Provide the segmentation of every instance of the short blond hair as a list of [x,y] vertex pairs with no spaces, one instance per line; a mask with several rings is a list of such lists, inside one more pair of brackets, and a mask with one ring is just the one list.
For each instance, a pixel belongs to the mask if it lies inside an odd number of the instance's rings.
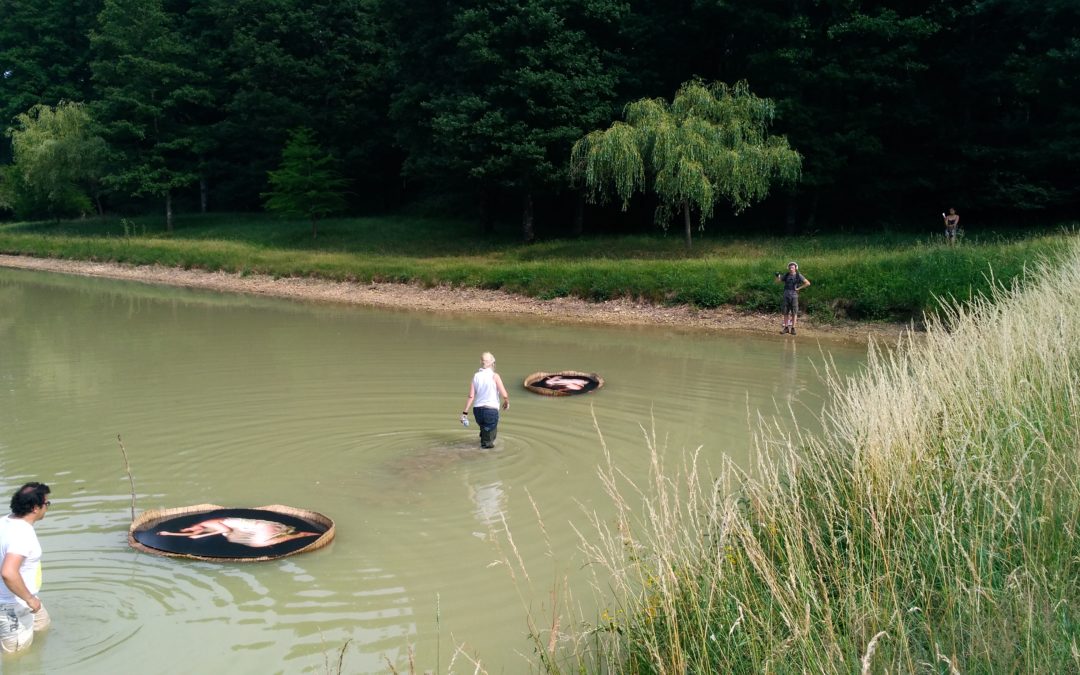
[[492,367],[495,363],[495,359],[494,355],[490,352],[483,352],[481,356],[481,360],[483,367]]

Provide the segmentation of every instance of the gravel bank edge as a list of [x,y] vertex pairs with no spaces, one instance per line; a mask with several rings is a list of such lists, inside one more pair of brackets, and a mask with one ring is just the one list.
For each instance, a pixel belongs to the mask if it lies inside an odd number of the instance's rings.
[[495,290],[441,286],[429,288],[416,284],[342,282],[315,278],[276,278],[264,275],[176,268],[157,265],[128,265],[119,263],[41,258],[0,254],[0,266],[4,267],[127,280],[182,287],[381,308],[404,309],[456,314],[487,314],[540,317],[553,322],[602,325],[660,326],[701,331],[749,333],[775,335],[777,339],[817,338],[822,339],[895,342],[910,326],[902,324],[845,322],[823,324],[800,318],[798,336],[794,338],[779,334],[779,315],[739,311],[733,308],[698,309],[687,306],[663,306],[625,299],[591,302],[573,298],[542,300]]

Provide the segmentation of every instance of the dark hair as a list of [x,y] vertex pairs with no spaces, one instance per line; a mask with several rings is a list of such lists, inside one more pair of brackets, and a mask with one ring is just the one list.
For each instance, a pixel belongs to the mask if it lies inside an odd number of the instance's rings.
[[27,515],[37,508],[45,505],[46,497],[51,491],[47,485],[37,482],[30,482],[23,485],[13,496],[10,503],[12,514],[19,517]]

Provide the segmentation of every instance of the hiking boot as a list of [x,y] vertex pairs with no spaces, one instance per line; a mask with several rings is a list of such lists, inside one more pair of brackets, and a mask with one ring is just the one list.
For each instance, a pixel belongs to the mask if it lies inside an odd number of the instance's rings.
[[789,328],[785,325],[782,329],[782,334],[784,334],[788,333]]
[[793,335],[797,334],[796,333],[796,330],[794,326],[793,325],[790,329],[790,333]]

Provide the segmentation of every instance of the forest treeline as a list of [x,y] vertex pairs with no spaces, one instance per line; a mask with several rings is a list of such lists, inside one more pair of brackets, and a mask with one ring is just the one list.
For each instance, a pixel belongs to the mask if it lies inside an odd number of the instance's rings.
[[[264,204],[269,172],[280,166],[283,148],[296,129],[310,129],[347,181],[348,209],[358,214],[423,203],[480,217],[486,224],[535,217],[540,233],[564,234],[584,228],[635,228],[651,222],[657,204],[639,195],[622,215],[618,203],[584,209],[582,184],[570,174],[571,149],[576,141],[621,119],[627,104],[643,99],[670,99],[684,82],[741,82],[776,106],[769,132],[782,137],[803,157],[800,181],[774,186],[768,199],[740,218],[777,232],[836,225],[872,228],[918,218],[935,224],[938,211],[953,205],[968,219],[1048,221],[1071,214],[1080,200],[1080,37],[1080,4],[1072,0],[682,0],[670,2],[602,0],[0,0],[0,128],[18,128],[17,116],[64,101],[84,103],[85,122],[105,144],[85,149],[96,154],[90,189],[100,209],[158,210],[166,196],[182,210],[257,210]],[[0,166],[12,162],[10,134],[0,146]],[[717,208],[716,228],[731,224],[731,209]]]

